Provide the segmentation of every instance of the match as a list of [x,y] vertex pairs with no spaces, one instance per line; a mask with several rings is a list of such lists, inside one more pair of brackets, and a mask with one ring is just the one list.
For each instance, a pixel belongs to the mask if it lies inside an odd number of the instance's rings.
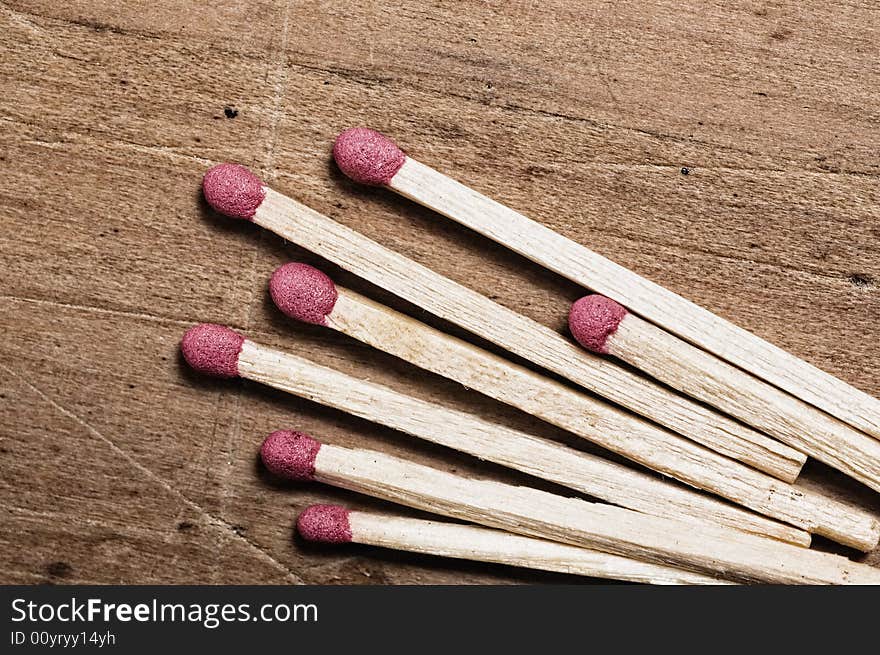
[[296,523],[299,534],[308,541],[331,544],[354,543],[441,557],[500,564],[517,567],[597,578],[656,585],[724,585],[733,583],[694,572],[632,559],[612,554],[478,526],[392,516],[351,510],[339,505],[316,504],[308,507],[300,513]]
[[741,582],[759,582],[785,584],[880,584],[880,570],[839,557],[726,528],[656,517],[621,508],[568,498],[526,487],[509,485],[483,479],[467,479],[375,451],[345,448],[322,443],[303,433],[282,430],[272,433],[261,446],[261,458],[270,473],[292,480],[314,480],[430,512],[517,533],[666,565],[677,566]]
[[572,334],[581,345],[595,353],[615,356],[661,381],[717,408],[809,455],[827,463],[872,487],[880,481],[880,441],[858,430],[780,389],[770,385],[640,318],[612,299],[594,293],[580,299],[570,307],[569,326]]
[[[621,431],[634,437],[648,431],[651,436],[645,438],[645,443],[659,442],[657,448],[678,449],[681,439],[646,422],[635,415],[618,411],[610,405],[440,331],[337,285],[321,271],[306,264],[290,263],[277,268],[270,281],[270,294],[281,311],[296,320],[329,327],[422,368],[453,380],[502,402],[511,405],[591,441],[605,445]],[[748,442],[732,435],[730,450],[743,462],[786,481],[794,481],[806,456],[758,433],[753,433],[753,440]]]
[[[219,212],[232,217],[251,221],[317,254],[368,281],[429,312],[540,366],[562,376],[599,395],[717,452],[739,460],[767,457],[768,462],[761,468],[776,469],[780,478],[789,482],[806,457],[779,443],[762,439],[746,426],[692,400],[631,372],[604,358],[586,352],[555,331],[527,318],[392,251],[298,202],[263,185],[259,178],[244,167],[232,164],[221,164],[209,169],[203,180],[204,195],[210,205]],[[790,462],[778,467],[771,462],[779,457]]]
[[[542,439],[481,418],[402,394],[386,387],[358,379],[291,354],[259,345],[223,326],[204,324],[189,329],[180,343],[185,360],[197,371],[219,377],[243,377],[406,433],[573,489],[595,498],[650,514],[711,522],[808,547],[810,541],[809,533],[720,501],[712,497],[546,439]],[[806,525],[823,524],[823,532],[839,534],[839,538],[867,546],[869,541],[877,542],[877,526],[871,520],[820,496],[802,496],[780,488],[778,492],[767,490],[785,516]]]
[[384,186],[461,224],[580,285],[616,301],[642,317],[875,437],[880,439],[880,400],[875,398],[680,296],[429,167],[407,156],[392,140],[373,130],[353,127],[341,133],[334,143],[333,154],[338,166],[352,180],[365,184]]

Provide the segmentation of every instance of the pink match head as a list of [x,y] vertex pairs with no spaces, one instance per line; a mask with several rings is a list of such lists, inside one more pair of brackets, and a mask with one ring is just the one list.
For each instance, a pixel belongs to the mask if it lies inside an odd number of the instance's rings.
[[300,535],[309,541],[328,543],[347,543],[352,541],[352,533],[349,518],[349,512],[344,506],[328,504],[317,504],[308,507],[299,515],[296,525]]
[[239,376],[238,365],[238,358],[244,342],[244,337],[228,327],[214,324],[200,324],[191,328],[186,332],[181,341],[181,350],[188,364],[197,371],[222,378],[230,378]]
[[350,128],[339,134],[333,146],[333,156],[341,171],[352,180],[365,184],[379,186],[388,184],[404,163],[407,155],[389,138],[374,130],[366,128]]
[[271,297],[278,308],[284,313],[294,319],[314,324],[325,325],[327,315],[331,313],[338,297],[338,293],[334,283],[328,276],[314,267],[301,263],[288,263],[276,269],[271,278],[269,286]]
[[620,323],[628,312],[623,306],[611,299],[594,293],[576,301],[571,308],[569,318],[569,327],[572,334],[582,347],[593,352],[604,354],[608,352],[607,343],[608,338],[616,331]]
[[217,211],[228,216],[248,220],[252,219],[257,209],[265,198],[265,189],[261,180],[244,166],[228,163],[223,163],[214,166],[207,171],[203,179],[203,194],[208,203]]
[[265,440],[261,448],[261,459],[268,470],[277,476],[295,480],[313,480],[315,471],[315,462],[321,443],[305,433],[288,430],[278,430],[269,435]]

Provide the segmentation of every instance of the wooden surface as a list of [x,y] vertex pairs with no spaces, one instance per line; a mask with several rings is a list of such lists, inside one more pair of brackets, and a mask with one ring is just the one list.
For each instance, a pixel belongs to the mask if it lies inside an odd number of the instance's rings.
[[[518,476],[250,383],[206,380],[187,371],[176,349],[184,329],[202,320],[229,324],[262,341],[418,395],[571,443],[577,442],[547,425],[325,330],[294,324],[274,309],[265,289],[269,273],[287,259],[321,262],[251,225],[217,217],[200,200],[199,179],[209,164],[230,159],[253,167],[278,189],[504,304],[560,331],[579,288],[386,191],[360,188],[345,180],[329,161],[331,139],[346,126],[367,125],[387,132],[416,157],[709,308],[874,395],[880,394],[880,157],[880,15],[872,3],[717,2],[234,2],[1,0],[0,5],[0,250],[2,257],[0,300],[0,582],[393,583],[572,581],[565,576],[353,547],[329,549],[290,539],[296,510],[314,501],[342,501],[361,509],[391,508],[320,485],[287,486],[270,478],[256,462],[257,447],[271,429],[297,426],[333,444],[379,449],[461,473],[524,481]],[[880,514],[880,495],[810,463],[802,483]],[[323,267],[343,284],[425,319],[423,314],[328,266]],[[860,558],[880,567],[880,551]]]

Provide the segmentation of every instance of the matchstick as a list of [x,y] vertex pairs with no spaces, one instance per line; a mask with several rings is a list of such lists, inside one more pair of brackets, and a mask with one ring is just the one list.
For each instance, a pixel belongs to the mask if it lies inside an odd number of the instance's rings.
[[509,485],[483,479],[468,479],[374,451],[344,448],[322,443],[303,433],[282,430],[270,434],[261,448],[262,461],[272,474],[295,480],[315,480],[426,511],[508,531],[661,564],[681,567],[738,581],[789,584],[880,584],[880,570],[840,557],[717,526],[656,517],[621,508],[564,497],[527,487]]
[[[636,416],[620,412],[601,401],[426,325],[337,285],[322,272],[306,264],[291,263],[277,268],[270,281],[270,293],[275,303],[285,314],[300,321],[327,326],[418,366],[453,380],[502,402],[509,404],[589,440],[601,443],[608,438],[602,434],[623,430],[631,434],[639,434],[646,429],[646,424]],[[756,432],[746,431],[751,440],[731,435],[727,455],[786,481],[794,481],[806,456]],[[668,441],[668,447],[676,448],[680,439],[652,427],[653,438]]]
[[632,559],[598,551],[482,527],[349,510],[341,505],[316,504],[308,507],[300,513],[296,523],[299,534],[308,541],[333,544],[354,543],[442,557],[500,564],[524,568],[598,578],[657,585],[725,585],[731,582],[694,572]]
[[[220,377],[244,377],[420,438],[563,485],[599,499],[650,514],[688,518],[693,521],[708,521],[806,546],[810,544],[810,534],[683,487],[569,447],[460,412],[411,397],[375,383],[364,381],[315,363],[244,339],[230,328],[205,323],[189,329],[180,344],[185,359],[197,371]],[[768,489],[765,493],[775,498],[789,520],[793,512],[802,524],[836,526],[829,531],[866,546],[878,540],[875,522],[817,496],[801,496],[781,488],[777,491]]]
[[858,430],[780,389],[770,385],[640,318],[612,299],[596,294],[582,297],[572,305],[569,317],[570,330],[580,344],[595,353],[613,355],[660,380],[735,417],[869,485],[880,479],[880,441]]
[[[204,196],[214,209],[229,216],[252,221],[350,271],[378,286],[521,357],[562,376],[606,398],[717,452],[739,459],[756,441],[753,431],[715,411],[622,368],[606,359],[587,353],[553,330],[527,318],[392,251],[298,202],[268,188],[246,168],[232,164],[220,164],[207,171],[203,182]],[[803,462],[802,458],[780,443],[773,452],[792,461]]]
[[470,228],[584,287],[615,300],[646,319],[875,437],[880,438],[880,400],[875,398],[680,296],[423,164],[405,155],[392,140],[377,132],[363,128],[354,128],[340,133],[334,145],[334,157],[342,172],[357,182],[384,186]]

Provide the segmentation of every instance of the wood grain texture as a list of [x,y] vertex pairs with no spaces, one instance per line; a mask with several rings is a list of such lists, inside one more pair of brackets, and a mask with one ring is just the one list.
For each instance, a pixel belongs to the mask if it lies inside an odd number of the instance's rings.
[[[372,448],[468,475],[525,483],[525,478],[249,383],[210,381],[190,375],[177,356],[177,342],[188,325],[203,320],[232,324],[263,341],[411,393],[565,441],[563,432],[327,331],[292,325],[267,301],[265,283],[276,265],[305,255],[262,230],[214,216],[199,198],[199,177],[211,162],[239,161],[317,210],[545,325],[561,330],[579,288],[387,191],[363,189],[347,181],[330,165],[329,146],[338,131],[361,123],[419,147],[411,153],[569,237],[682,294],[873,395],[878,395],[880,284],[880,77],[876,9],[867,3],[646,1],[641,3],[513,2],[135,2],[4,0],[0,4],[0,263],[0,368],[0,487],[2,582],[449,582],[576,581],[569,577],[361,548],[328,550],[291,539],[294,513],[312,502],[340,502],[364,510],[393,508],[321,486],[279,486],[262,474],[255,453],[265,433],[294,423],[339,445]],[[879,495],[812,463],[797,484],[852,501],[880,517]],[[430,317],[308,256],[342,284],[430,322]],[[862,560],[880,566],[877,550]]]

